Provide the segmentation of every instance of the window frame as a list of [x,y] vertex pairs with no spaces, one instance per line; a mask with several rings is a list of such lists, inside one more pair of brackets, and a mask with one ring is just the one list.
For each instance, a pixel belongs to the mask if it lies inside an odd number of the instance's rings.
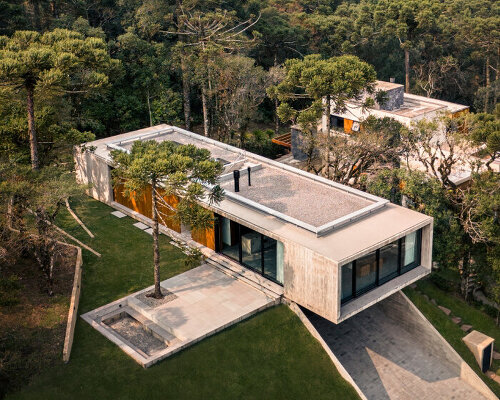
[[[340,275],[340,289],[341,305],[343,305],[354,299],[359,297],[376,288],[410,271],[420,265],[421,265],[422,253],[422,232],[423,228],[418,229],[418,230],[411,232],[397,240],[398,246],[398,254],[397,258],[398,262],[397,271],[383,278],[380,277],[380,250],[387,245],[385,245],[373,251],[360,256],[354,260],[341,266]],[[356,274],[357,268],[357,261],[362,258],[371,254],[375,252],[376,260],[376,279],[374,284],[371,284],[361,290],[357,290]],[[416,245],[417,255],[416,259],[405,267],[403,264],[404,257],[403,250],[403,241],[405,240],[406,236],[415,232],[416,234]],[[352,282],[352,290],[351,295],[344,298],[342,298],[342,269],[350,264],[352,264],[351,278]]]

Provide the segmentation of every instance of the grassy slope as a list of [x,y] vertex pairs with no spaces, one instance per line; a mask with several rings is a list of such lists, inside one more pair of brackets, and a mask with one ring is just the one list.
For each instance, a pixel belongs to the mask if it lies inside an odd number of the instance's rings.
[[[354,399],[358,398],[352,387],[342,379],[317,341],[312,338],[296,316],[285,306],[278,306],[262,313],[198,344],[146,370],[143,369],[117,347],[79,318],[77,324],[71,362],[66,365],[60,364],[35,379],[32,384],[8,398],[15,399],[170,399],[192,399],[196,398],[219,399],[247,398],[298,399],[303,398]],[[61,226],[104,255],[101,260],[84,250],[84,268],[82,292],[79,313],[83,313],[151,284],[152,278],[150,236],[131,226],[133,221],[129,218],[118,219],[110,215],[111,208],[90,199],[79,202],[73,207],[97,238],[91,240],[66,214],[60,221]],[[162,237],[162,280],[184,271],[182,252],[169,244],[166,237]]]
[[468,324],[472,325],[474,329],[484,333],[494,338],[497,345],[500,343],[500,329],[495,326],[495,321],[487,315],[479,310],[468,304],[464,300],[453,294],[445,292],[438,288],[430,280],[423,280],[418,282],[418,288],[422,294],[408,287],[404,291],[412,301],[441,334],[460,355],[475,371],[494,392],[498,396],[500,396],[500,385],[485,376],[481,371],[473,355],[461,339],[467,334],[437,307],[422,296],[426,293],[430,299],[435,299],[438,304],[452,310],[452,316],[458,316],[462,318],[462,323]]

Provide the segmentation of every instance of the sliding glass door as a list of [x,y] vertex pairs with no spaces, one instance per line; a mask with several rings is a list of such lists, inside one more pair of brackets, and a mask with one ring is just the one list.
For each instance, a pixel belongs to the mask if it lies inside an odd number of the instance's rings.
[[239,228],[237,224],[227,218],[221,217],[219,221],[219,226],[221,239],[220,241],[221,245],[220,252],[233,259],[239,262]]
[[268,278],[281,284],[283,283],[283,244],[278,241],[253,230],[243,225],[237,223],[225,217],[218,216],[217,220],[218,240],[216,250],[221,253]]

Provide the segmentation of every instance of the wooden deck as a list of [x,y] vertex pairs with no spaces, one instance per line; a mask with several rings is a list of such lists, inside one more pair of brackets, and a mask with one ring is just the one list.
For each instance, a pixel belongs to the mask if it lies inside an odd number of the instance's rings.
[[291,147],[291,133],[287,133],[282,135],[277,136],[272,139],[272,142],[282,146],[286,147],[290,149]]

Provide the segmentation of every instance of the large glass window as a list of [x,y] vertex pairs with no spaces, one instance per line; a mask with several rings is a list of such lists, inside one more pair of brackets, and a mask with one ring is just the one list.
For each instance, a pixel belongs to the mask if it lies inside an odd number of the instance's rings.
[[399,241],[396,241],[385,246],[380,249],[379,264],[379,281],[382,283],[387,281],[398,275],[399,259],[398,260],[399,250]]
[[277,241],[273,239],[263,235],[262,245],[263,243],[263,255],[264,271],[264,275],[269,276],[275,280],[278,280],[277,259]]
[[262,266],[262,241],[261,234],[251,229],[244,226],[240,225],[241,235],[242,263],[243,264],[253,269],[260,271]]
[[406,272],[414,268],[420,264],[420,257],[421,235],[421,230],[413,232],[405,236],[405,237],[402,241],[402,264],[401,268],[402,272]]
[[283,284],[283,260],[284,252],[282,243],[224,217],[218,216],[218,240],[216,244],[216,249],[221,253],[275,281]]
[[422,230],[417,230],[400,239],[382,247],[376,251],[361,257],[341,267],[341,302],[343,303],[368,291],[420,265],[421,259],[421,244]]
[[353,264],[352,262],[342,266],[341,273],[341,297],[342,301],[350,300],[353,296]]
[[360,294],[368,290],[376,285],[377,281],[377,258],[375,252],[362,257],[356,261],[356,271],[355,275],[356,283],[356,294]]

